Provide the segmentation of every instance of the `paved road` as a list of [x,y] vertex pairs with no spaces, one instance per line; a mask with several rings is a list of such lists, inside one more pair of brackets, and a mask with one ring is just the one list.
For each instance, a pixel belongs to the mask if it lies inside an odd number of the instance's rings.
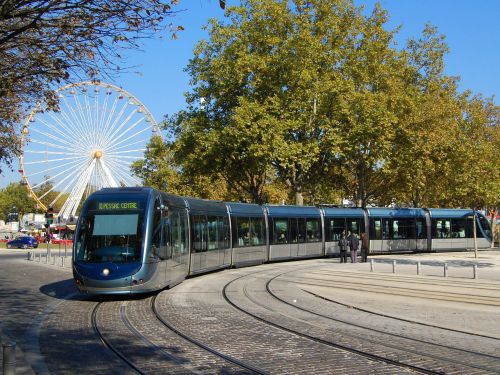
[[[114,348],[138,366],[143,373],[305,373],[344,374],[367,373],[411,373],[421,368],[448,373],[500,373],[500,313],[500,251],[480,252],[477,260],[472,252],[458,253],[382,256],[376,257],[372,273],[370,263],[354,264],[339,264],[337,259],[320,259],[272,264],[220,272],[193,278],[170,290],[142,298],[104,300],[84,298],[76,293],[68,264],[63,269],[59,258],[55,264],[25,260],[25,251],[1,250],[0,255],[0,333],[2,341],[14,340],[18,343],[17,374],[130,373],[136,373],[103,345],[96,333],[97,328]],[[157,319],[163,319],[177,330],[194,339],[192,344],[174,333]],[[363,352],[374,353],[387,362],[365,356]],[[196,342],[214,349],[213,354],[199,347]],[[477,265],[479,279],[473,279],[473,264]],[[448,263],[448,277],[443,277],[444,262]],[[233,364],[217,352],[242,363]],[[420,261],[420,275],[416,275],[416,261]],[[396,260],[396,273],[393,273],[393,260]]]

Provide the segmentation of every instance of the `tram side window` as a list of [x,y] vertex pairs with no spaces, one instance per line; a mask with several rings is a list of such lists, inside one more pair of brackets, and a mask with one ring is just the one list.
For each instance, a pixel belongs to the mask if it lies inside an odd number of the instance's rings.
[[321,235],[320,228],[319,219],[307,219],[306,222],[306,226],[307,242],[320,242],[321,240]]
[[273,243],[276,244],[285,244],[289,243],[288,224],[288,219],[274,219],[274,226]]
[[[483,238],[484,236],[482,231],[479,225],[483,226],[483,230],[484,230],[484,226],[486,223],[487,227],[487,229],[486,233],[489,238],[491,235],[490,227],[488,222],[484,223],[481,221],[481,217],[477,216],[476,227],[476,238]],[[474,236],[473,217],[472,219],[472,216],[466,219],[466,237],[469,238],[473,238]]]
[[346,219],[346,223],[347,231],[357,234],[358,238],[359,238],[361,233],[363,229],[361,224],[361,220],[359,219]]
[[451,219],[433,219],[432,222],[432,238],[451,238]]
[[466,238],[466,220],[464,219],[452,219],[451,222],[451,237],[454,238]]
[[390,228],[391,230],[389,234],[389,238],[394,239],[405,239],[410,238],[411,234],[412,224],[413,219],[390,219],[387,221],[391,222]]
[[427,238],[426,237],[426,227],[424,219],[417,219],[416,222],[416,238],[421,239]]
[[382,223],[382,219],[380,218],[371,218],[370,221],[370,237],[375,240],[382,240],[383,236]]
[[263,245],[264,243],[264,223],[263,218],[251,218],[250,221],[251,237],[250,241],[250,245],[253,246]]
[[[336,218],[338,219],[333,219],[327,220],[327,226],[326,231],[327,237],[327,241],[332,241],[334,242],[340,240],[342,233],[345,229],[345,219],[343,218]],[[347,231],[346,234],[347,236]]]
[[204,216],[193,216],[193,252],[200,252],[207,251],[207,238],[206,217]]
[[238,247],[241,247],[248,246],[250,241],[250,222],[249,218],[238,217],[237,219],[236,217],[237,227],[237,241],[235,245]]
[[237,231],[237,237],[233,236],[233,247],[237,247],[256,246],[264,244],[264,223],[262,218],[245,218],[239,217],[233,219],[233,227],[236,222]]
[[484,237],[483,232],[484,230],[484,235],[485,233],[488,238],[492,238],[491,232],[491,227],[489,222],[488,219],[482,216],[478,216],[479,225],[477,226],[476,231],[477,232],[476,237],[478,238],[482,238]]

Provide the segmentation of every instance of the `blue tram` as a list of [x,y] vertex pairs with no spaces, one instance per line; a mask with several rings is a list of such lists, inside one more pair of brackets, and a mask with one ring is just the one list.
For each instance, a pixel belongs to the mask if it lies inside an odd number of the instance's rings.
[[[83,205],[76,229],[73,252],[73,275],[79,291],[93,294],[124,294],[149,292],[176,285],[188,276],[225,268],[255,265],[275,261],[339,255],[338,241],[342,232],[367,233],[371,254],[398,252],[428,252],[462,250],[473,247],[473,214],[472,210],[406,208],[402,209],[380,208],[352,208],[284,206],[231,203],[180,197],[148,188],[105,188],[91,195]],[[491,246],[491,231],[487,219],[478,212],[476,223],[476,239],[479,249]]]

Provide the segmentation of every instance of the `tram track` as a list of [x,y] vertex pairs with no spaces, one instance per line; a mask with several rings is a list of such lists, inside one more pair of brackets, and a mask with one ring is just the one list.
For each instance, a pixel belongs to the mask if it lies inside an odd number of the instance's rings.
[[138,374],[143,375],[146,374],[143,372],[119,350],[111,343],[111,340],[108,340],[99,328],[97,321],[97,313],[99,309],[103,304],[105,302],[97,302],[91,314],[91,319],[92,327],[94,331],[106,349],[110,351],[116,356],[127,366],[133,371]]
[[[215,374],[221,372],[228,374],[234,373],[243,374],[266,374],[266,373],[240,361],[234,360],[210,347],[200,343],[172,327],[167,321],[158,314],[155,308],[156,295],[145,300],[133,301],[121,301],[118,308],[115,306],[105,313],[110,316],[115,323],[111,331],[105,334],[99,326],[98,320],[99,310],[107,303],[103,302],[97,303],[92,312],[91,319],[94,331],[104,346],[110,351],[136,374],[152,374],[156,373],[183,374]],[[176,342],[176,336],[178,340],[186,341],[191,345],[196,345],[197,349],[187,348],[185,344]],[[210,353],[209,356],[196,354],[192,355],[193,351],[202,350]],[[133,305],[131,312],[133,316],[129,316],[128,309],[129,303]],[[192,358],[197,358],[198,362],[191,363]],[[186,353],[190,353],[193,357],[186,358]],[[172,332],[170,336],[162,328]],[[228,362],[232,363],[230,367],[224,364]],[[143,309],[145,302],[148,308]],[[118,314],[112,311],[118,309]],[[109,304],[117,303],[108,301]],[[148,310],[152,315],[148,316]],[[205,358],[216,356],[217,358]]]
[[[225,285],[223,292],[224,297],[229,304],[241,311],[252,316],[256,319],[272,326],[314,341],[336,348],[348,351],[371,359],[375,361],[390,363],[394,365],[403,367],[420,373],[437,374],[442,373],[438,365],[423,367],[391,359],[386,356],[377,355],[367,351],[359,350],[352,346],[337,343],[304,333],[274,322],[270,321],[248,311],[248,309],[240,308],[237,304],[233,303],[227,293],[227,289],[236,279]],[[413,344],[419,344],[406,346],[418,347],[418,345],[431,345],[435,348],[458,351],[457,353],[462,355],[465,353],[482,356],[482,360],[486,358],[492,361],[498,361],[498,357],[451,347],[444,345],[438,345],[421,340],[417,340],[399,335],[391,334],[387,332],[377,331],[371,330],[378,335],[388,335],[393,338],[408,340]],[[455,360],[438,356],[432,355],[432,349],[428,352],[424,352],[414,349],[410,350],[407,348],[404,353],[410,353],[416,357],[415,362],[421,363],[423,358],[417,358],[423,356],[433,361],[445,361],[449,362],[453,365],[459,365],[489,372],[494,370],[489,367],[479,365],[475,365],[468,362]],[[323,314],[319,314],[309,309],[300,307],[282,299],[275,295],[271,290],[269,286],[273,280],[292,271],[279,274],[266,283],[266,289],[267,293],[277,300],[303,312],[314,315],[340,323],[349,325],[349,322],[330,317]],[[266,310],[277,314],[284,315],[288,318],[297,319],[290,315],[273,309],[261,302],[262,296],[258,300],[251,297],[245,285],[244,290],[245,297],[251,300],[251,302]],[[372,344],[381,345],[391,348],[391,350],[401,350],[401,345],[387,345],[388,339],[383,342],[372,340]],[[364,337],[356,337],[351,334],[351,338],[359,340],[365,343],[369,341]],[[367,327],[358,326],[357,328],[368,329]]]
[[[439,372],[430,371],[416,366],[406,364],[366,352],[347,346],[324,340],[286,327],[280,324],[277,324],[266,319],[262,318],[239,307],[230,300],[225,291],[226,287],[230,285],[230,283],[224,287],[223,295],[227,302],[238,310],[247,314],[261,322],[284,331],[290,333],[299,337],[304,338],[329,347],[349,352],[370,359],[370,360],[382,363],[386,363],[411,370],[418,373],[429,374],[443,374]],[[291,318],[291,316],[276,311],[264,304],[249,296],[248,292],[245,287],[244,295],[255,304],[271,312],[286,316],[287,318]],[[302,320],[303,324],[308,321]]]
[[[432,348],[438,348],[456,351],[456,357],[460,358],[463,355],[474,355],[481,356],[482,360],[487,359],[495,362],[500,361],[500,356],[491,355],[486,353],[482,353],[461,348],[454,347],[424,340],[388,332],[358,324],[344,320],[325,315],[289,302],[278,296],[271,290],[270,285],[272,281],[279,277],[279,275],[266,282],[266,291],[279,301],[292,307],[317,316],[330,320],[368,330],[378,335],[387,335],[399,339],[409,340],[421,344],[428,345]],[[477,336],[495,340],[499,340],[497,338],[460,331],[447,328],[434,326],[433,328],[441,329],[445,331],[456,332],[467,335]],[[471,365],[471,362],[463,361],[453,360],[451,362],[487,371],[492,371],[492,369],[488,367],[476,365]],[[427,353],[413,350],[412,352],[417,355],[425,355],[436,359],[449,361],[450,360]],[[389,346],[395,349],[400,348],[397,346],[386,344],[390,340],[385,340],[384,345]],[[403,322],[409,322],[408,320],[392,317],[393,320],[397,320]],[[409,323],[423,325],[419,323],[411,322]],[[345,306],[350,308],[352,306]],[[429,350],[431,353],[433,350]]]
[[203,343],[192,336],[183,332],[178,329],[172,324],[165,319],[158,311],[156,307],[156,296],[154,296],[151,302],[151,306],[152,310],[156,317],[163,325],[183,339],[198,347],[219,358],[243,369],[249,371],[253,374],[260,374],[262,375],[269,373],[252,365],[239,360],[228,355],[215,348]]

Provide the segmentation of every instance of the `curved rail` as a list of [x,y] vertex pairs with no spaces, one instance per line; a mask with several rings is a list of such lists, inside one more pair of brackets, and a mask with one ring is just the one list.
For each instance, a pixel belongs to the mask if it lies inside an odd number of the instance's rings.
[[[314,342],[338,349],[344,350],[351,353],[359,355],[377,362],[387,363],[396,366],[425,374],[442,374],[442,371],[435,371],[402,362],[378,355],[366,352],[344,345],[332,342],[308,335],[272,322],[258,316],[241,308],[230,300],[227,293],[228,286],[237,280],[248,276],[244,275],[231,281],[224,286],[223,291],[223,297],[231,306],[255,319],[273,327],[277,328]],[[272,311],[272,309],[258,301],[251,299],[255,303],[264,308]],[[270,282],[276,278],[292,271],[284,272],[272,278],[266,285],[266,290]],[[285,301],[286,304],[297,308],[298,307]],[[299,308],[307,312],[311,312],[306,309]],[[276,297],[268,290],[271,296]],[[246,294],[247,298],[252,298],[247,294]],[[278,297],[277,299],[281,301]]]
[[158,320],[168,328],[179,336],[191,343],[209,352],[210,353],[227,361],[246,370],[252,371],[252,373],[264,375],[269,373],[268,372],[246,363],[238,360],[219,351],[184,333],[180,331],[171,324],[161,316],[158,312],[156,308],[156,300],[157,296],[155,295],[152,299],[151,307],[154,313]]
[[92,326],[97,335],[104,346],[112,352],[134,371],[139,374],[144,375],[146,374],[138,368],[129,360],[117,349],[107,340],[99,329],[97,323],[97,312],[100,306],[104,302],[98,302],[94,308],[91,316]]

